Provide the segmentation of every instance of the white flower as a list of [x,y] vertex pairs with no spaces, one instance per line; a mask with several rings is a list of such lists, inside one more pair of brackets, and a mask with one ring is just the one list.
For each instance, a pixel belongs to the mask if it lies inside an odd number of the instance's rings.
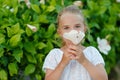
[[83,5],[82,1],[74,1],[73,5],[74,3],[74,5],[82,7]]
[[116,2],[120,3],[120,0],[116,0]]
[[73,44],[77,44],[76,45],[80,43],[80,41],[84,38],[85,34],[83,32],[79,31],[79,32],[75,30],[71,30],[70,32],[66,33],[63,34],[63,36],[64,38],[69,40],[73,42]]
[[28,2],[26,4],[28,8],[30,8],[30,4],[32,3]]
[[30,6],[31,4],[29,0],[25,0],[25,2],[28,8],[30,8]]
[[45,4],[45,0],[40,0],[41,5],[42,4]]
[[6,9],[10,9],[10,7],[8,6],[6,6]]
[[105,54],[106,56],[111,49],[111,46],[109,45],[107,40],[105,39],[101,39],[98,37],[97,39],[98,47],[100,51],[101,52]]
[[27,27],[33,31],[34,33],[35,31],[36,33],[37,29],[35,26],[27,24]]
[[14,12],[14,9],[12,8],[11,7],[10,12]]

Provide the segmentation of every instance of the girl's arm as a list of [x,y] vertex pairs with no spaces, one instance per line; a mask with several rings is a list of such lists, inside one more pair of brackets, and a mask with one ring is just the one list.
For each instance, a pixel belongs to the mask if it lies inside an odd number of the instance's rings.
[[94,65],[86,59],[85,58],[84,62],[81,63],[87,70],[92,78],[94,80],[108,80],[107,74],[104,68],[103,64],[99,64],[95,66],[96,65]]
[[56,70],[46,69],[46,71],[45,80],[59,80],[62,73],[65,67],[65,63],[64,65],[61,61],[59,64],[55,69]]
[[95,66],[95,65],[90,62],[85,56],[83,52],[83,48],[82,50],[79,46],[72,45],[74,46],[71,47],[73,51],[72,54],[76,55],[77,56],[72,59],[75,59],[86,68],[90,75],[93,80],[108,80],[108,78],[106,72],[104,68],[104,65],[103,64],[99,64]]
[[54,70],[48,69],[46,69],[46,71],[45,80],[59,80],[64,69],[69,62],[72,58],[70,58],[74,56],[71,54],[70,55],[71,51],[69,47],[66,49],[61,50],[64,52],[62,58],[61,62],[60,62]]

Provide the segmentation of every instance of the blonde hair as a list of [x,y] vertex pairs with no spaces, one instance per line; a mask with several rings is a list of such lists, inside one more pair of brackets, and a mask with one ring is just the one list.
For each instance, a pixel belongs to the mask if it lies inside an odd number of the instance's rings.
[[78,15],[80,15],[81,19],[83,22],[84,24],[84,18],[81,11],[78,7],[79,6],[73,5],[71,5],[66,7],[58,14],[57,19],[57,23],[59,27],[59,21],[61,16],[65,13],[70,13]]

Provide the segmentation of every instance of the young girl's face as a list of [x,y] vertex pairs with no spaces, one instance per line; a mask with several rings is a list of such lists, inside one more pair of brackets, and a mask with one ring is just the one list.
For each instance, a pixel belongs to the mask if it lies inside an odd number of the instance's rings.
[[64,37],[62,37],[64,33],[69,32],[72,30],[75,30],[85,32],[85,26],[83,22],[83,20],[80,15],[76,14],[69,13],[65,13],[62,15],[61,16],[59,19],[59,25],[58,32],[62,38]]

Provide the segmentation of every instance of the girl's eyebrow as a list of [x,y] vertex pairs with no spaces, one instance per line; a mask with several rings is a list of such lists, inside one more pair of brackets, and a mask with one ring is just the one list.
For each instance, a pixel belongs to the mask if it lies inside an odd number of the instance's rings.
[[79,22],[78,24],[74,24],[77,25],[81,25]]
[[76,23],[78,24],[74,24],[77,25],[85,25],[81,23]]
[[64,24],[66,25],[62,25],[62,27],[68,27],[70,25]]

